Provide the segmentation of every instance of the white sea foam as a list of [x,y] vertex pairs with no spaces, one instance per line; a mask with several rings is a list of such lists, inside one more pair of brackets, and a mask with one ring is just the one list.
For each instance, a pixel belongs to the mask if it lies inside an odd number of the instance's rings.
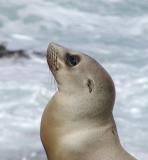
[[[100,0],[91,2],[87,0],[83,3],[77,1],[65,0],[46,1],[38,0],[7,0],[9,1],[1,0],[0,11],[0,40],[6,42],[10,48],[21,48],[35,50],[46,50],[49,41],[56,41],[68,47],[85,52],[94,57],[105,67],[112,76],[115,83],[117,95],[114,113],[118,129],[122,144],[132,153],[142,160],[148,160],[147,150],[148,146],[146,142],[148,135],[148,127],[147,123],[148,119],[147,109],[148,105],[148,80],[147,76],[148,70],[148,48],[147,50],[148,31],[147,27],[148,23],[148,13],[145,6],[148,6],[148,1],[106,0]],[[30,52],[31,60],[9,59],[0,59],[0,122],[0,127],[1,133],[0,140],[1,144],[0,151],[1,159],[6,160],[13,159],[18,160],[22,159],[33,160],[43,159],[42,155],[43,149],[40,142],[39,135],[39,130],[41,114],[49,99],[55,91],[54,86],[50,87],[51,83],[50,81],[49,70],[47,66],[45,56],[41,58]],[[6,151],[10,152],[9,156]]]
[[[11,37],[20,39],[29,40],[33,40],[32,44],[34,48],[39,44],[35,42],[37,41],[43,45],[44,47],[44,43],[48,43],[48,40],[54,39],[58,36],[58,40],[64,39],[57,34],[68,36],[67,42],[69,40],[71,35],[74,35],[81,39],[79,36],[79,33],[87,38],[87,34],[91,36],[92,39],[96,38],[102,41],[106,36],[111,38],[115,41],[118,41],[118,39],[124,38],[128,40],[134,37],[141,36],[145,39],[147,39],[145,33],[147,31],[148,17],[147,15],[141,16],[126,16],[120,17],[122,16],[116,14],[114,15],[104,14],[106,15],[99,14],[99,10],[95,12],[85,12],[74,7],[73,8],[69,7],[69,8],[62,5],[58,5],[57,3],[49,2],[46,1],[42,2],[38,0],[35,4],[33,0],[27,6],[25,1],[16,1],[15,3],[9,2],[9,6],[5,6],[9,12],[9,7],[13,6],[12,9],[15,13],[17,17],[15,21],[11,18],[11,14],[1,15],[1,23],[3,24],[1,28],[2,36],[3,38],[8,37],[10,42],[9,45],[14,44],[14,40],[10,41]],[[24,42],[19,42],[19,45],[22,46]],[[39,41],[44,38],[43,42]],[[6,4],[3,1],[2,4]],[[67,35],[67,31],[70,35]],[[9,30],[9,35],[7,34]],[[17,9],[15,8],[17,5]]]
[[26,35],[20,34],[15,33],[15,34],[12,35],[12,37],[17,39],[24,40],[33,40],[32,37]]

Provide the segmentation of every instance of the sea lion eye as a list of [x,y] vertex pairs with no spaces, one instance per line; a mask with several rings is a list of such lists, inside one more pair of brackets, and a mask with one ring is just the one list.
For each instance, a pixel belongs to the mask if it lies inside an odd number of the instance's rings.
[[80,59],[80,57],[76,55],[74,55],[66,54],[65,60],[66,64],[72,67],[73,66],[77,65],[79,63]]

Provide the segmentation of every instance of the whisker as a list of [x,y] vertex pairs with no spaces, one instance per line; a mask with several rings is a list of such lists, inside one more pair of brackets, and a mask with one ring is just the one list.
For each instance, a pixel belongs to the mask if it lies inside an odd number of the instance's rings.
[[55,54],[55,50],[53,54],[54,54],[53,60],[54,64],[54,69],[55,67],[55,61],[56,57]]
[[51,71],[50,73],[50,90],[53,91],[55,87],[54,86],[54,79]]
[[54,80],[54,88],[55,92],[57,89],[57,85],[55,79]]
[[56,65],[56,70],[58,70],[57,59],[57,52],[56,54],[56,62],[55,67]]

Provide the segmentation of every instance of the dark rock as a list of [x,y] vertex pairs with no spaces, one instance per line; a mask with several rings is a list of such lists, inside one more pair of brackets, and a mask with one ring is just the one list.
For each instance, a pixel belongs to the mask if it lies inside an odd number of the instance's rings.
[[26,50],[20,50],[22,49],[18,50],[11,50],[7,49],[5,45],[4,44],[0,44],[0,58],[5,58],[3,57],[12,58],[10,57],[24,58],[29,59],[30,58],[29,55],[24,51]]
[[33,56],[41,58],[43,58],[47,55],[46,54],[45,52],[37,51],[33,51],[29,52],[28,50],[28,52],[25,50],[21,49],[15,50],[11,50],[6,47],[7,46],[1,43],[0,46],[0,58],[14,58],[12,57],[17,58],[23,58],[28,59],[33,58]]
[[0,44],[0,52],[6,50],[6,47],[2,44]]

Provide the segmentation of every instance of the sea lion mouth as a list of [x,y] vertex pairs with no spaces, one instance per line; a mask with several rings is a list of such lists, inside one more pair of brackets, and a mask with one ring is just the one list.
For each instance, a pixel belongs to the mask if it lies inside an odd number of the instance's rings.
[[51,71],[53,73],[57,71],[58,71],[59,67],[58,69],[58,62],[57,53],[58,53],[56,49],[52,44],[53,43],[50,43],[47,50],[47,60],[49,67],[49,68]]

